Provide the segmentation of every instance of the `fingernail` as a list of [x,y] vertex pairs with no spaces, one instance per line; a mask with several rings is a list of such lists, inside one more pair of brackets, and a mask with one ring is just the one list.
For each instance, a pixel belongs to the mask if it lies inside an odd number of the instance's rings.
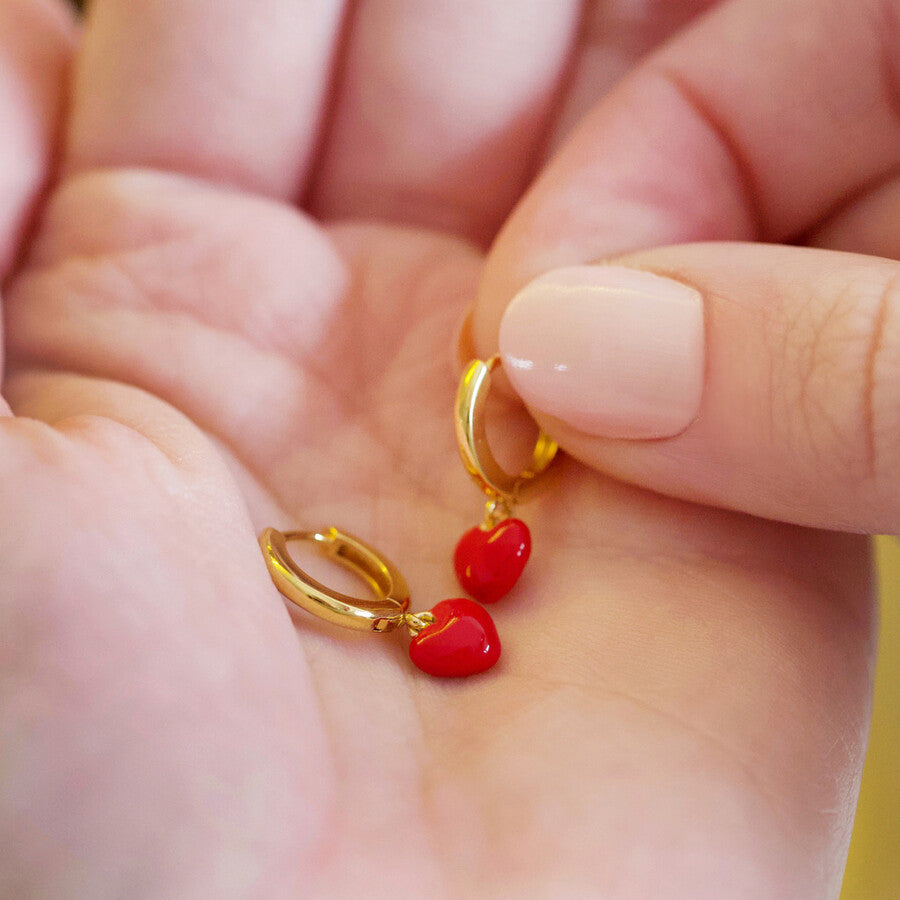
[[502,319],[499,339],[504,368],[521,398],[533,409],[549,414],[586,433],[613,438],[644,439],[668,437],[683,431],[697,415],[702,395],[704,367],[704,325],[702,296],[695,290],[677,281],[639,270],[616,266],[580,266],[554,270],[532,281],[515,296]]

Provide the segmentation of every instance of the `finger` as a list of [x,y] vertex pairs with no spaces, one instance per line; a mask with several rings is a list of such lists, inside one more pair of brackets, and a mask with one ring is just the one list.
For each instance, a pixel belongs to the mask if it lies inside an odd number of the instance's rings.
[[0,164],[0,282],[7,274],[52,165],[55,139],[63,94],[64,80],[72,50],[74,35],[74,21],[68,8],[55,0],[0,0]]
[[577,123],[601,97],[635,66],[638,60],[682,28],[693,18],[722,0],[665,0],[649,3],[594,1],[589,4],[574,56],[573,72],[567,82],[564,100],[556,117],[546,149],[555,151]]
[[816,527],[876,532],[900,532],[900,264],[887,260],[812,249],[740,244],[701,244],[660,249],[625,257],[612,266],[583,266],[553,271],[529,284],[509,306],[499,335],[504,364],[514,386],[547,430],[571,453],[603,471],[670,495]]
[[374,217],[454,231],[483,240],[490,237],[521,192],[533,166],[535,154],[569,54],[579,18],[579,0],[568,0],[550,5],[539,0],[511,4],[502,0],[426,3],[409,0],[364,0],[355,16],[332,126],[311,200],[312,209],[325,217]]
[[90,6],[83,50],[78,66],[67,159],[69,170],[111,166],[150,166],[229,183],[278,197],[294,197],[303,181],[317,131],[343,3],[338,0],[299,4],[286,0],[249,3],[232,0],[96,0]]
[[900,177],[896,177],[857,198],[818,227],[810,237],[809,243],[814,246],[844,250],[895,259],[900,259],[900,198]]
[[893,26],[900,3],[864,0],[849,17],[844,3],[804,0],[735,0],[714,10],[648,60],[591,112],[508,221],[488,261],[472,325],[480,351],[494,352],[501,312],[518,287],[543,271],[645,246],[713,239],[787,240],[809,230],[834,207],[885,177],[900,164],[900,118],[896,101],[897,29]]

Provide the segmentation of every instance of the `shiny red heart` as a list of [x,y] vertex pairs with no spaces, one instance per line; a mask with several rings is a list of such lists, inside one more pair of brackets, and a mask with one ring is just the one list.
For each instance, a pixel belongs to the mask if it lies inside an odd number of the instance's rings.
[[446,677],[462,677],[479,673],[491,668],[499,659],[501,647],[497,630],[489,613],[476,603],[466,598],[443,600],[430,611],[436,620],[424,628],[412,640],[409,647],[410,658],[417,667],[430,675]]
[[494,602],[506,594],[517,582],[529,558],[531,547],[530,531],[523,521],[515,518],[507,518],[489,530],[478,527],[470,529],[459,539],[454,556],[454,564],[458,579],[464,590],[482,603]]

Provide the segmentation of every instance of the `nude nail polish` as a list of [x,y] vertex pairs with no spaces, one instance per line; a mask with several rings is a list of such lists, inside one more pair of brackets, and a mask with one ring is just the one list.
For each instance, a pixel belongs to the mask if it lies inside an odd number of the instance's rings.
[[684,430],[698,414],[703,390],[705,346],[703,302],[700,292],[680,282],[640,270],[619,266],[590,265],[556,269],[530,282],[514,297],[501,322],[500,345],[504,368],[517,392],[532,409],[554,416],[580,431],[609,438],[646,439],[670,437]]

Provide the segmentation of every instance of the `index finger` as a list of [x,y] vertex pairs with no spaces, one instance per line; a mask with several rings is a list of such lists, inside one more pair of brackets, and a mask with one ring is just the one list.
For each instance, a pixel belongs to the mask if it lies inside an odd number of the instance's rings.
[[865,0],[849,8],[833,0],[733,0],[710,13],[651,57],[595,107],[545,170],[506,225],[489,256],[472,321],[473,337],[480,353],[495,353],[500,317],[517,290],[543,271],[649,246],[715,239],[782,241],[796,239],[839,204],[900,166],[900,77],[898,63],[900,1]]
[[344,1],[337,0],[297,3],[292,0],[95,0],[90,5],[84,42],[76,73],[66,164],[69,171],[111,166],[149,166],[231,185],[284,199],[293,199],[301,189],[318,132]]

